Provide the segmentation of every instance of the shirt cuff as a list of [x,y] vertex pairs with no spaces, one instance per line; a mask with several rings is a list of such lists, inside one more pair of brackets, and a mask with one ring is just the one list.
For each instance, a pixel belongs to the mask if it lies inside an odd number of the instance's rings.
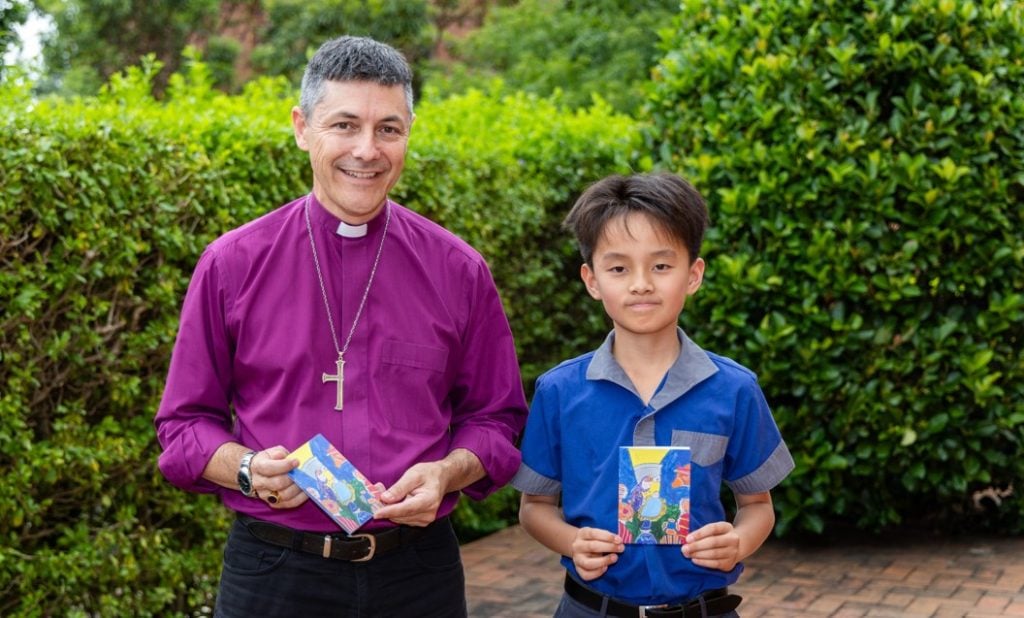
[[485,471],[485,477],[462,489],[462,493],[475,500],[481,500],[508,483],[521,463],[521,454],[509,438],[477,429],[465,429],[453,436],[449,452],[459,448],[464,448],[476,455]]
[[561,485],[560,481],[542,475],[523,463],[511,481],[511,485],[516,489],[525,494],[551,496],[561,494]]
[[207,425],[198,428],[194,425],[182,431],[170,444],[164,445],[164,449],[159,458],[158,463],[160,470],[170,483],[184,490],[202,493],[217,493],[222,487],[205,479],[202,475],[217,449],[222,445],[237,440],[232,434],[219,427]]

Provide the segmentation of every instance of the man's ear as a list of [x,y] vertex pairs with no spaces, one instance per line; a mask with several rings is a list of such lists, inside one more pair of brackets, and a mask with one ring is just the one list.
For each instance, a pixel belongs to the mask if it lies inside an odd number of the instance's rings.
[[309,147],[305,137],[305,133],[307,126],[305,116],[300,106],[294,106],[291,111],[291,116],[294,134],[297,145],[301,150],[308,151]]
[[595,274],[588,264],[585,263],[581,265],[580,271],[580,275],[586,287],[589,294],[596,300],[601,300],[600,292],[597,283]]

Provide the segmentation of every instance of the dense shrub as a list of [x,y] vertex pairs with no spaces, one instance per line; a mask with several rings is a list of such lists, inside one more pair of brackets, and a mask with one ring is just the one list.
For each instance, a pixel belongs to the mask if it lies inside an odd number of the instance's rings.
[[[1024,246],[1024,9],[1017,2],[932,0],[847,2],[688,0],[668,39],[650,92],[650,143],[664,165],[687,174],[710,198],[714,227],[706,243],[710,263],[705,286],[684,318],[702,342],[758,370],[797,462],[797,470],[775,496],[782,524],[820,532],[830,521],[874,529],[901,523],[1024,532]],[[998,509],[978,514],[970,504],[973,491],[1015,483],[1014,493]]]
[[[257,81],[235,98],[212,91],[203,65],[194,65],[189,78],[175,77],[162,104],[149,97],[150,80],[159,67],[149,62],[115,79],[98,99],[35,102],[12,80],[0,92],[0,479],[0,615],[139,616],[195,614],[212,602],[229,514],[211,497],[186,494],[168,485],[158,473],[152,418],[160,397],[183,294],[200,250],[217,235],[306,191],[311,183],[307,155],[294,146],[288,112],[297,95],[281,82]],[[640,136],[630,121],[600,108],[585,112],[563,112],[544,100],[523,96],[502,99],[471,93],[447,102],[419,106],[408,167],[395,198],[445,223],[478,247],[493,264],[527,368],[527,384],[553,358],[566,355],[579,339],[571,316],[584,323],[590,314],[562,279],[564,243],[549,245],[557,220],[586,180],[623,169]],[[465,501],[457,523],[464,538],[504,525],[512,514],[510,491],[480,505]]]

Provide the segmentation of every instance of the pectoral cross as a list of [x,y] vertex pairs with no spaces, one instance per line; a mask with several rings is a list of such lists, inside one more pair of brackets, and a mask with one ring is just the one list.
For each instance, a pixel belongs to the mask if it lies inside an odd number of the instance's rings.
[[336,362],[337,374],[333,375],[326,372],[322,373],[322,382],[325,384],[330,381],[336,382],[337,388],[337,395],[336,404],[334,409],[339,411],[343,409],[343,403],[344,361],[341,354]]

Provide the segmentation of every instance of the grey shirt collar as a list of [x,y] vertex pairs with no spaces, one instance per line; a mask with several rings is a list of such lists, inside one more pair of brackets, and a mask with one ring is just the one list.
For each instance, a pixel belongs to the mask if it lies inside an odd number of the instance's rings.
[[[690,339],[681,328],[677,327],[677,332],[681,345],[680,353],[668,373],[664,386],[654,396],[650,402],[651,409],[657,410],[669,404],[718,371],[717,367],[703,350]],[[621,366],[613,356],[612,349],[615,333],[613,329],[608,335],[600,347],[596,350],[588,367],[586,375],[587,380],[608,380],[634,393],[639,397],[637,390]]]

